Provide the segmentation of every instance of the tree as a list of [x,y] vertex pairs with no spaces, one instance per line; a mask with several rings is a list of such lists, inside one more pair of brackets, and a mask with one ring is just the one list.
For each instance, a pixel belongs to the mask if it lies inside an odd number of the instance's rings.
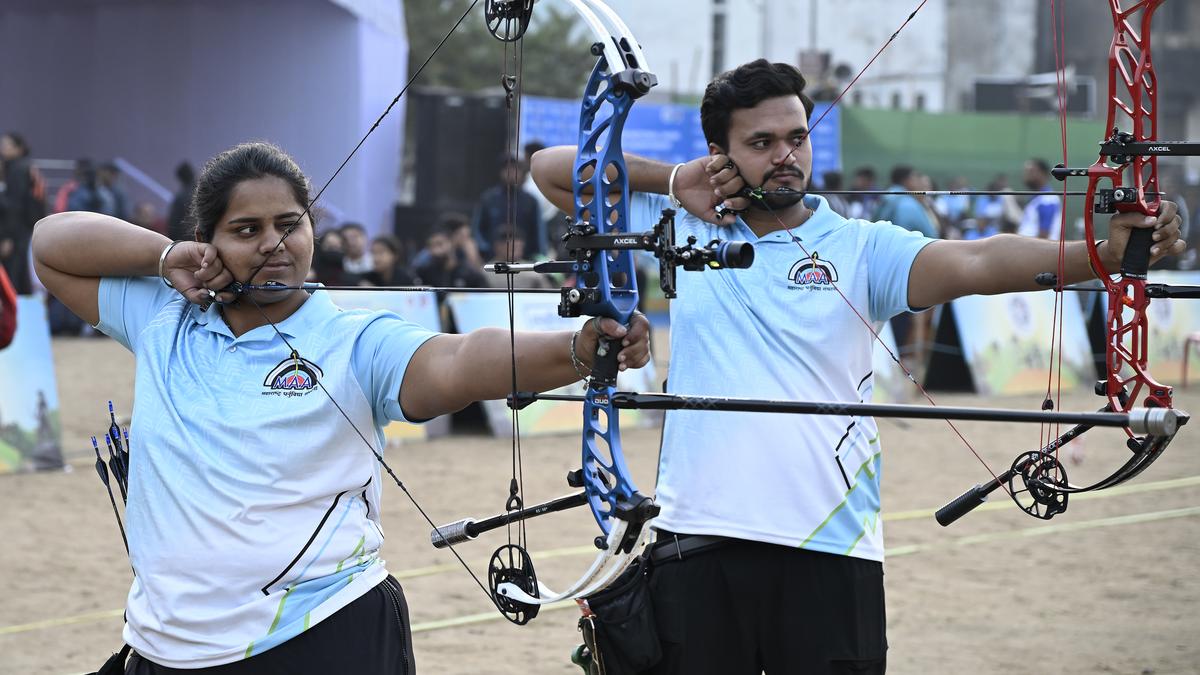
[[[524,59],[520,69],[522,93],[567,98],[577,98],[595,61],[589,50],[590,42],[581,35],[580,26],[575,14],[544,0],[536,4],[530,28],[521,42],[506,44],[493,38],[488,32],[483,15],[484,0],[479,0],[476,6],[457,28],[438,53],[421,72],[415,84],[425,86],[441,86],[470,91],[501,87],[501,73],[518,74],[517,59]],[[470,4],[472,0],[418,0],[404,3],[409,43],[409,77],[417,72],[442,39]]]

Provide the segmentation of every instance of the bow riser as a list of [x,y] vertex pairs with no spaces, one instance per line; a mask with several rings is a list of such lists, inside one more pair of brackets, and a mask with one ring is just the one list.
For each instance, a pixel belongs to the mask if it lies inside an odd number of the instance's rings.
[[1090,258],[1105,286],[1108,298],[1105,388],[1104,393],[1114,411],[1127,411],[1139,404],[1171,408],[1171,388],[1155,381],[1148,373],[1148,297],[1146,293],[1146,279],[1153,239],[1151,229],[1139,228],[1132,232],[1118,277],[1114,279],[1100,257],[1095,234],[1095,212],[1131,212],[1157,216],[1161,208],[1155,155],[1129,154],[1123,150],[1129,143],[1150,144],[1156,140],[1157,85],[1151,54],[1151,23],[1154,12],[1164,0],[1141,0],[1124,9],[1121,0],[1109,0],[1115,31],[1109,54],[1108,99],[1106,127],[1113,134],[1102,146],[1100,158],[1088,170],[1088,202],[1095,207],[1085,210],[1085,237]]
[[[579,140],[574,167],[574,198],[576,223],[590,223],[600,233],[625,233],[631,231],[628,219],[629,188],[627,172],[620,140],[626,118],[634,100],[632,96],[614,84],[616,78],[609,71],[607,59],[601,56],[591,73],[581,107]],[[582,302],[578,307],[579,314],[612,318],[626,325],[639,304],[632,250],[600,251],[578,270],[575,286],[581,290],[598,290],[595,300]],[[615,175],[607,175],[610,168]]]

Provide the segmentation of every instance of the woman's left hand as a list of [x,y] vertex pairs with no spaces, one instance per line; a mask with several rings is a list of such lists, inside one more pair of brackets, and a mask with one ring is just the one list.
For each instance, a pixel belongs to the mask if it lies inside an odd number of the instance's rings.
[[650,324],[644,315],[639,312],[634,312],[627,327],[610,318],[599,318],[588,321],[580,332],[576,349],[576,353],[582,362],[590,367],[592,359],[595,353],[600,331],[612,341],[620,340],[621,349],[618,354],[619,369],[623,371],[629,368],[641,368],[650,361]]

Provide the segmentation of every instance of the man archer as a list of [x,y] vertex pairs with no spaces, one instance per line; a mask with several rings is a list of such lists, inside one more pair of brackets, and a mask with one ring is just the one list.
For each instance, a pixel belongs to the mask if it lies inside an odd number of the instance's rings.
[[[750,240],[756,248],[753,268],[679,276],[679,300],[671,305],[671,394],[858,402],[872,397],[872,335],[864,323],[878,324],[904,312],[918,312],[963,296],[1041,290],[1036,275],[1059,269],[1059,243],[1012,234],[971,241],[933,240],[888,223],[846,219],[831,210],[823,197],[806,194],[813,169],[808,120],[813,108],[801,72],[789,65],[757,60],[722,74],[707,86],[700,115],[710,154],[675,166],[627,155],[632,222],[655,222],[662,208],[681,207],[676,225],[679,238]],[[886,665],[882,530],[879,525],[881,453],[877,425],[869,418],[680,410],[666,415],[657,486],[660,507],[650,583],[663,659],[648,672],[729,675],[768,673],[881,673]],[[1098,247],[1106,269],[1117,269],[1133,228],[1153,228],[1152,262],[1184,251],[1176,205],[1165,201],[1157,218],[1127,212],[1111,218],[1109,239]],[[574,148],[558,146],[535,154],[531,170],[540,189],[557,207],[571,213]],[[1084,241],[1066,242],[1062,269],[1065,284],[1095,278]],[[791,269],[817,260],[836,271],[836,284],[826,275],[790,275]]]

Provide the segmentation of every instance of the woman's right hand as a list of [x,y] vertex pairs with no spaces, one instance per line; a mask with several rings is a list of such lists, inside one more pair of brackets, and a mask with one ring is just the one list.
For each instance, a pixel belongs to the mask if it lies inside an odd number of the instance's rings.
[[171,249],[163,265],[163,276],[189,301],[202,307],[206,308],[215,300],[219,302],[231,302],[236,298],[236,294],[227,292],[214,295],[211,291],[218,291],[232,284],[235,280],[233,276],[224,266],[215,247],[208,243],[196,242],[180,242]]

